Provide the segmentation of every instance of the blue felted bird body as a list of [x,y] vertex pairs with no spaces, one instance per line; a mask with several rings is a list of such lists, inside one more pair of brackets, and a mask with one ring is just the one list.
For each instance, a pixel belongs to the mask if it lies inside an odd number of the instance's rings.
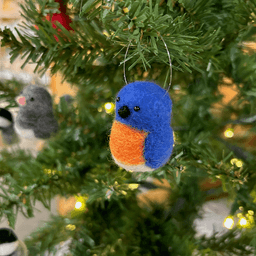
[[172,102],[168,94],[164,89],[152,82],[137,81],[124,86],[117,95],[116,104],[116,117],[111,129],[110,140],[110,148],[114,161],[121,167],[127,170],[142,172],[155,170],[164,165],[170,157],[173,146],[173,131],[171,127],[171,118]]
[[30,85],[25,88],[21,94],[17,99],[18,104],[19,102],[20,108],[14,126],[16,131],[20,136],[24,138],[35,139],[46,139],[58,131],[58,124],[53,114],[52,101],[51,97],[47,90],[42,87],[33,85]]

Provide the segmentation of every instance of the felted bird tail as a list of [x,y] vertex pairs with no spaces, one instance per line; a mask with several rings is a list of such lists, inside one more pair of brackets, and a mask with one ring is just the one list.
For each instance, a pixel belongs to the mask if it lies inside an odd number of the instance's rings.
[[6,109],[2,108],[0,108],[0,129],[2,133],[2,137],[3,141],[4,144],[9,145],[15,144],[19,142],[19,139],[14,129],[14,125],[13,118],[11,112]]
[[8,228],[0,228],[0,256],[26,256],[28,255],[26,246],[25,245],[21,240],[18,240],[18,238],[14,231]]

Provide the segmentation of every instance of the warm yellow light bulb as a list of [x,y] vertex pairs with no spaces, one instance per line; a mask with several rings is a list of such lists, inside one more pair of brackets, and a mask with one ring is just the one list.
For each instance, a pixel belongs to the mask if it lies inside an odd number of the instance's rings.
[[76,202],[75,207],[76,209],[80,209],[82,206],[82,202]]
[[238,167],[242,167],[243,165],[243,161],[240,160],[236,158],[234,158],[230,160],[230,162],[232,165],[236,165]]
[[250,210],[248,211],[249,215],[254,215],[254,211],[252,210]]
[[109,103],[105,103],[104,107],[106,112],[109,113],[113,112],[113,111],[115,107],[116,106],[112,103],[108,102]]
[[[54,175],[58,172],[56,170],[46,169],[44,169],[44,173],[49,175],[52,176],[50,175]],[[60,172],[57,173],[60,174]]]
[[75,196],[76,200],[75,207],[76,210],[83,211],[86,209],[86,202],[87,198],[84,196]]
[[230,138],[234,136],[234,129],[230,128],[228,128],[224,133],[225,137]]
[[132,190],[134,190],[138,188],[139,184],[129,184],[128,187]]
[[66,224],[66,229],[71,231],[75,230],[76,226],[72,224],[68,224],[67,226]]
[[239,224],[243,227],[245,227],[246,226],[248,222],[247,221],[243,216],[239,221]]
[[123,10],[124,13],[128,13],[129,11],[130,10],[126,7],[124,7]]
[[231,229],[232,229],[233,225],[234,225],[234,221],[232,217],[227,217],[224,221],[224,223],[223,223],[226,228]]
[[241,160],[237,160],[239,161],[235,161],[237,162],[235,163],[237,167],[242,167],[243,166],[243,162]]
[[127,195],[127,192],[123,190],[121,191],[120,191],[123,195]]
[[105,105],[105,109],[108,110],[110,110],[112,106],[111,103],[106,103]]
[[105,36],[110,37],[109,33],[105,30],[104,29],[103,33]]
[[235,165],[238,160],[237,158],[234,158],[230,160],[230,163],[233,165]]

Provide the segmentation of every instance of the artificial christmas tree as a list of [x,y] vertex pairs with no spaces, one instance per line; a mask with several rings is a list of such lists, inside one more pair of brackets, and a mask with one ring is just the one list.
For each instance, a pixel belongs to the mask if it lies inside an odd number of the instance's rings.
[[[59,22],[65,29],[69,31],[73,31],[74,30],[70,27],[70,23],[72,22],[70,18],[66,13],[66,7],[61,0],[55,0],[56,3],[59,3],[58,13],[47,14],[46,19],[52,23],[52,27],[56,29],[57,28],[56,23],[57,22]],[[60,40],[58,38],[55,34],[54,36],[57,42],[58,41]],[[37,25],[34,26],[36,27],[34,28],[39,29]],[[56,30],[60,32],[62,30],[60,29]]]
[[[28,238],[26,244],[30,255],[42,255],[46,250],[54,251],[61,242],[71,239],[69,255],[249,255],[255,253],[255,238],[256,228],[254,224],[256,206],[255,165],[255,148],[253,143],[255,135],[255,85],[256,77],[255,54],[245,42],[255,40],[256,0],[199,0],[195,1],[179,0],[139,0],[81,1],[73,0],[60,2],[67,7],[66,13],[72,20],[73,34],[56,22],[56,29],[44,16],[58,12],[59,5],[55,1],[27,0],[20,8],[27,22],[16,28],[17,35],[7,28],[0,31],[1,45],[10,48],[11,62],[20,54],[25,60],[24,65],[31,62],[37,64],[35,71],[42,75],[49,69],[53,75],[60,71],[65,79],[78,89],[72,105],[62,101],[54,106],[54,112],[59,124],[59,131],[57,135],[49,139],[37,156],[33,157],[20,149],[13,152],[1,151],[0,164],[1,186],[1,198],[0,217],[7,217],[11,226],[15,225],[16,215],[19,211],[29,218],[34,215],[34,202],[41,201],[47,208],[53,195],[74,196],[78,199],[73,210],[64,216],[54,216],[52,220]],[[114,112],[112,106],[118,92],[124,85],[122,64],[126,64],[126,74],[128,82],[141,81],[155,82],[165,89],[170,82],[170,67],[169,56],[172,62],[172,84],[169,93],[173,103],[171,125],[174,131],[174,145],[171,157],[165,165],[151,172],[128,172],[116,165],[111,156],[109,143]],[[222,188],[232,203],[230,215],[225,224],[230,230],[224,234],[215,234],[211,237],[196,237],[193,224],[207,196],[199,184],[209,178],[216,183],[221,182]],[[170,186],[156,185],[167,191],[166,203],[149,202],[140,204],[136,184],[144,185],[148,178],[165,179]],[[233,88],[236,92],[230,102],[223,99],[223,85]],[[13,101],[18,91],[10,90],[7,83],[2,89],[7,100]],[[231,222],[235,215],[240,219],[238,223]],[[54,36],[58,36],[59,41],[54,40]],[[242,135],[237,131],[246,131]]]

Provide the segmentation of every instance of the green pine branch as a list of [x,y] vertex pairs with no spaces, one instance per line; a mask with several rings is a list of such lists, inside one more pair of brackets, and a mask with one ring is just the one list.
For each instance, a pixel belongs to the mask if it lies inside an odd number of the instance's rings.
[[[0,175],[3,180],[1,187],[0,218],[7,217],[13,228],[19,211],[29,218],[35,213],[34,204],[39,200],[49,209],[51,199],[58,194],[65,196],[81,194],[88,196],[87,213],[71,214],[64,218],[57,217],[26,241],[32,256],[46,250],[54,251],[55,245],[69,237],[73,238],[70,248],[73,255],[87,254],[110,255],[190,255],[194,249],[203,255],[233,254],[247,255],[249,251],[246,246],[250,245],[255,248],[254,229],[245,234],[240,231],[240,238],[235,238],[236,232],[232,231],[219,237],[215,234],[210,238],[194,239],[195,231],[192,224],[204,199],[204,195],[197,186],[198,181],[206,177],[221,179],[224,190],[234,202],[231,211],[234,215],[241,205],[245,211],[255,210],[256,191],[253,156],[256,152],[250,152],[235,141],[216,140],[220,135],[233,114],[239,119],[249,116],[255,116],[255,54],[245,53],[242,42],[255,36],[255,11],[256,1],[229,0],[217,1],[198,0],[134,1],[130,0],[120,1],[87,1],[69,0],[74,6],[67,13],[72,16],[74,32],[66,30],[59,24],[60,33],[45,18],[46,14],[58,12],[58,4],[53,1],[28,0],[21,6],[23,17],[28,21],[16,28],[15,33],[6,28],[0,31],[1,45],[9,48],[12,62],[20,55],[24,61],[23,67],[31,62],[36,64],[35,71],[43,74],[49,67],[53,74],[60,71],[64,74],[64,79],[75,84],[79,89],[74,106],[61,102],[53,108],[60,125],[59,134],[50,140],[35,158],[22,151],[11,152],[1,151],[0,166]],[[127,47],[130,42],[126,65],[127,80],[155,80],[161,85],[166,84],[169,78],[168,56],[160,35],[164,38],[171,55],[173,67],[173,85],[170,91],[173,103],[172,127],[183,127],[187,129],[175,129],[175,145],[170,161],[162,168],[152,173],[132,174],[121,169],[112,160],[108,144],[111,126],[114,116],[104,112],[105,102],[114,102],[116,94],[124,84],[122,67]],[[140,208],[136,200],[136,192],[129,189],[129,182],[141,182],[148,177],[165,178],[171,184],[170,209],[152,205],[152,210]],[[223,76],[231,77],[238,86],[238,94],[229,105],[224,106],[219,116],[215,118],[211,112],[211,107],[222,99],[217,87]],[[0,95],[2,100],[8,100],[10,107],[14,106],[14,98],[19,90],[19,85],[6,82],[0,88],[5,94]],[[229,163],[235,154],[245,161],[243,167],[239,168]],[[66,228],[69,223],[72,230]]]
[[[250,238],[240,230],[236,228],[229,230],[220,236],[218,232],[217,232],[212,235],[211,237],[207,238],[203,236],[197,240],[198,248],[198,254],[195,255],[226,255],[224,256],[233,255],[251,255],[255,252],[253,247],[247,247],[250,243]],[[212,253],[214,254],[209,254]]]

